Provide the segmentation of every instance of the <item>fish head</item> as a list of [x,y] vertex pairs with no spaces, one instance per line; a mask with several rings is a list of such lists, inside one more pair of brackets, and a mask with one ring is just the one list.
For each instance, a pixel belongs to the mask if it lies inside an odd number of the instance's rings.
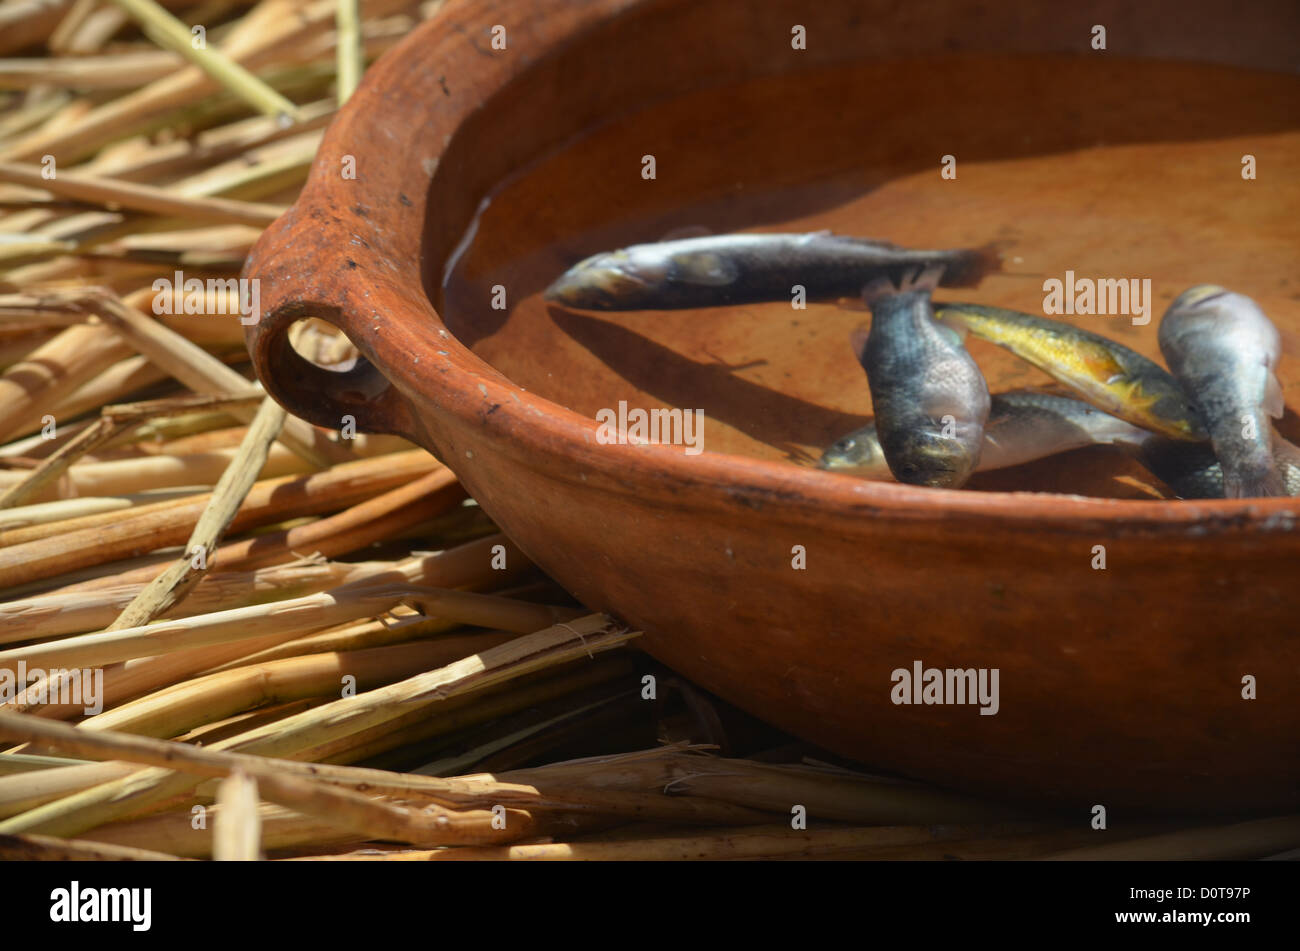
[[1158,343],[1171,367],[1177,363],[1178,354],[1199,334],[1215,326],[1228,298],[1235,296],[1232,292],[1218,285],[1204,284],[1191,287],[1178,296],[1167,309],[1158,328]]
[[1158,333],[1160,347],[1171,367],[1178,374],[1178,367],[1197,352],[1204,360],[1213,346],[1227,355],[1235,355],[1235,359],[1250,362],[1257,358],[1271,371],[1275,369],[1281,353],[1282,341],[1277,328],[1254,299],[1216,285],[1198,285],[1182,293],[1171,305],[1162,319]]
[[593,255],[569,268],[546,289],[543,299],[581,310],[617,310],[632,309],[636,304],[649,304],[668,276],[669,265],[666,259],[637,255],[635,247]]
[[889,453],[889,468],[898,481],[908,484],[940,488],[957,488],[965,484],[977,467],[979,459],[978,449],[972,450],[967,441],[956,435],[947,435],[937,429],[911,431],[904,435],[897,450]]
[[817,462],[818,469],[841,472],[867,478],[890,479],[890,471],[875,431],[875,426],[871,425],[842,437],[831,445]]
[[1176,298],[1170,307],[1170,311],[1179,310],[1190,310],[1199,308],[1212,302],[1217,298],[1232,293],[1220,286],[1208,284],[1194,286],[1185,291]]

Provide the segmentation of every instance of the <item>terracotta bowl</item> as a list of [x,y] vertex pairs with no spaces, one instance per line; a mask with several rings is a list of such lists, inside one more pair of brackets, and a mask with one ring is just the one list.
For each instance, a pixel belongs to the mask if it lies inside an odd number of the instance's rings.
[[[870,416],[869,393],[846,340],[867,315],[847,307],[770,305],[691,313],[578,315],[545,307],[540,290],[580,256],[688,226],[788,230],[822,227],[929,248],[1007,241],[1005,272],[960,297],[1035,311],[1045,276],[1150,277],[1154,319],[1077,318],[1151,355],[1164,304],[1191,283],[1218,282],[1255,296],[1283,329],[1290,352],[1281,369],[1290,407],[1300,407],[1299,181],[1282,171],[1298,161],[1295,4],[1157,3],[1002,9],[982,2],[654,0],[455,0],[380,61],[328,131],[301,199],[257,243],[246,273],[261,280],[262,320],[247,332],[256,371],[277,400],[315,424],[402,434],[437,454],[526,553],[584,602],[645,630],[644,649],[702,685],[774,724],[876,768],[984,794],[1067,805],[1210,812],[1292,808],[1300,796],[1300,500],[1159,501],[1150,480],[1103,450],[1081,451],[949,492],[866,482],[809,469],[807,455]],[[627,405],[704,409],[704,451],[598,442],[597,411]],[[999,671],[997,715],[970,704],[895,704],[893,671],[925,667]],[[286,330],[306,315],[336,323],[364,355],[347,373],[319,369],[292,350]],[[1045,379],[1007,354],[973,342],[994,392]],[[1093,24],[1106,25],[1107,50],[1091,49]],[[957,179],[940,176],[941,156],[955,156]],[[1257,178],[1242,179],[1245,154],[1256,156]],[[806,49],[792,48],[793,26],[806,27]]]

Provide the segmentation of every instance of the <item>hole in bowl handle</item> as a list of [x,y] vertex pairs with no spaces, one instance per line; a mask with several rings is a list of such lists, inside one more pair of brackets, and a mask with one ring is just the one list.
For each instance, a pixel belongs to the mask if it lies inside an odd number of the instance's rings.
[[269,394],[292,413],[316,425],[341,430],[347,415],[353,417],[357,431],[394,434],[417,442],[412,408],[387,378],[363,355],[359,355],[354,366],[346,371],[328,370],[310,362],[295,350],[289,338],[289,330],[297,320],[313,317],[334,325],[346,334],[347,320],[337,306],[296,300],[281,304],[262,316],[247,332],[246,337],[255,372]]

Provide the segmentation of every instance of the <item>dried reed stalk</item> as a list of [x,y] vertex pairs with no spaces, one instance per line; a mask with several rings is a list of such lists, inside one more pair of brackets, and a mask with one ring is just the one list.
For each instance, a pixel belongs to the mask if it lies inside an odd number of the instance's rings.
[[185,545],[185,551],[181,558],[147,585],[108,628],[113,630],[146,624],[186,597],[208,570],[207,555],[214,551],[252,487],[286,418],[286,411],[268,397],[263,402],[235,459],[219,481]]
[[[503,536],[495,535],[461,544],[437,553],[415,553],[412,560],[401,561],[402,579],[410,583],[444,587],[478,588],[497,583],[488,579],[512,577],[514,571],[526,569],[532,564],[515,545]],[[49,593],[54,594],[84,593],[122,584],[147,582],[153,576],[146,568],[135,572],[125,572],[105,578],[65,586]],[[499,572],[492,566],[498,554],[507,566]],[[288,561],[295,561],[302,556],[295,556]]]
[[[125,735],[115,738],[118,751],[130,746],[133,756],[159,759],[168,768],[182,769],[194,775],[228,777],[241,772],[256,783],[265,798],[319,818],[339,827],[371,836],[428,845],[508,841],[533,835],[537,829],[531,815],[523,809],[504,809],[504,828],[499,827],[491,810],[453,810],[428,801],[417,810],[368,798],[365,794],[336,786],[265,763],[256,757],[223,757],[182,744],[159,742],[145,743]],[[10,723],[11,717],[29,721],[36,719],[13,714],[0,715],[0,731],[9,734],[52,728],[61,732],[68,728],[43,721],[16,726]],[[224,812],[246,814],[253,804],[221,802]],[[214,849],[224,845],[219,836],[214,835]]]
[[296,106],[265,84],[252,73],[217,49],[196,44],[189,28],[152,0],[112,0],[144,26],[147,34],[164,46],[186,58],[231,92],[265,114],[296,119],[298,114]]
[[340,107],[348,100],[358,85],[364,68],[364,54],[361,41],[360,10],[359,0],[337,0],[336,25],[336,48],[337,96]]
[[292,127],[286,128],[274,118],[263,116],[243,118],[201,131],[187,138],[148,143],[127,153],[106,149],[84,168],[129,181],[148,180],[198,172],[272,142],[323,128],[333,116],[336,106],[334,100],[319,100],[300,107],[302,119]]
[[[48,292],[22,304],[23,308],[87,314],[92,311],[104,320],[132,347],[196,392],[213,395],[238,397],[257,391],[250,382],[205,351],[123,301],[110,291],[96,287],[83,287],[70,291]],[[304,421],[296,418],[286,423],[282,433],[285,445],[315,466],[322,468],[350,457],[350,452]],[[231,410],[245,420],[251,420],[253,410]],[[0,415],[0,433],[8,433],[4,428],[7,417]],[[114,362],[123,354],[115,349],[110,351]],[[44,398],[48,400],[52,384],[46,384]],[[96,372],[107,368],[105,364],[95,366]],[[70,389],[65,376],[64,392]],[[62,337],[79,328],[70,328]],[[96,333],[91,339],[98,342]]]
[[1300,816],[1291,815],[1222,825],[1185,829],[1154,836],[1061,851],[1046,857],[1052,860],[1085,861],[1236,861],[1259,858],[1289,849],[1300,848]]
[[0,181],[44,189],[52,194],[100,206],[119,207],[194,221],[243,224],[261,227],[269,225],[287,210],[283,207],[219,198],[203,198],[181,195],[167,189],[110,179],[74,171],[60,171],[53,177],[45,178],[40,167],[13,162],[0,162]]
[[336,515],[323,518],[313,523],[262,536],[245,542],[235,542],[218,550],[218,558],[225,567],[247,569],[293,559],[300,552],[316,552],[327,557],[333,557],[357,550],[371,543],[391,537],[403,527],[444,513],[459,504],[465,493],[449,469],[432,472],[411,483],[360,503]]
[[176,69],[181,60],[173,54],[165,51],[132,51],[99,56],[56,58],[9,59],[0,62],[0,88],[21,89],[40,85],[65,87],[82,90],[95,89],[132,89],[161,78]]
[[[535,786],[499,782],[477,777],[442,779],[378,770],[271,759],[194,747],[117,732],[88,736],[84,730],[29,717],[0,717],[0,734],[63,750],[81,752],[97,758],[114,757],[160,767],[178,767],[207,776],[225,776],[241,771],[258,777],[272,773],[338,785],[363,793],[428,802],[456,809],[490,808],[497,803],[532,811],[548,809],[661,821],[744,824],[765,820],[761,811],[654,793],[631,792],[578,785],[555,785],[544,781]],[[103,765],[115,770],[120,765],[112,762]]]
[[[115,458],[85,459],[70,466],[56,484],[32,492],[31,501],[51,501],[59,495],[123,495],[135,492],[176,488],[190,486],[195,494],[210,491],[235,456],[235,449],[221,449],[173,456],[163,452],[112,454]],[[317,471],[316,467],[278,444],[272,451],[260,475],[264,479],[301,475]],[[21,483],[27,476],[22,470],[36,466],[40,457],[9,456],[7,471],[0,471],[0,486],[7,489]],[[58,529],[44,534],[58,534]]]
[[[247,656],[299,637],[297,630],[290,628],[285,631],[247,639],[229,641],[209,646],[184,649],[165,654],[138,658],[105,667],[102,698],[106,707],[111,708],[226,663],[240,661]],[[0,707],[20,712],[28,712],[51,719],[74,719],[84,715],[84,706],[71,702],[46,702],[40,693],[40,684],[35,684],[21,695]]]
[[[196,392],[225,396],[243,396],[249,391],[250,385],[244,378],[194,344],[125,303],[115,295],[93,288],[85,288],[59,302],[63,306],[91,308],[104,319],[135,348]],[[305,421],[296,418],[286,422],[282,430],[285,445],[311,463],[322,468],[351,458],[351,454],[345,447],[333,442]],[[231,409],[234,414],[249,421],[253,413]]]
[[914,825],[924,823],[994,821],[1016,815],[1015,809],[912,783],[875,781],[838,770],[832,771],[800,766],[772,765],[743,760],[720,760],[708,757],[680,756],[671,762],[673,776],[667,788],[711,799],[743,803],[788,813],[793,804],[803,805],[812,817],[845,822]]
[[[297,562],[246,572],[214,572],[204,578],[183,605],[166,612],[176,616],[198,614],[320,591],[383,572],[396,562],[351,564],[305,559]],[[112,623],[119,614],[145,587],[140,583],[129,583],[92,591],[46,594],[0,602],[0,643],[29,640],[101,629]]]
[[[17,528],[29,527],[87,516],[118,512],[154,500],[162,501],[195,493],[194,489],[168,490],[119,496],[102,496],[61,499],[56,501],[24,505],[0,512],[0,533]],[[4,611],[4,605],[0,603],[0,612]]]
[[[215,745],[265,756],[282,756],[304,746],[323,742],[326,738],[351,734],[452,696],[478,689],[619,646],[636,635],[598,614],[531,634],[435,671],[319,707]],[[195,780],[155,767],[84,791],[0,822],[0,833],[39,832],[69,836],[106,822],[132,815],[148,805],[193,788]]]
[[[142,390],[170,379],[169,375],[142,355],[136,355],[117,362],[94,378],[54,404],[50,413],[59,419],[70,419],[133,396]],[[235,352],[224,344],[212,345],[218,358],[227,363],[242,362],[244,354]]]
[[241,770],[235,770],[220,783],[216,802],[220,808],[214,817],[213,858],[219,861],[255,861],[261,858],[261,830],[257,781]]
[[229,400],[202,397],[120,406],[104,406],[100,418],[66,442],[21,482],[5,490],[0,496],[0,509],[9,508],[21,503],[61,476],[76,459],[160,416],[189,411],[196,406],[240,406],[255,401],[254,397],[237,398]]
[[[204,578],[179,610],[167,612],[179,616],[197,614],[277,600],[362,581],[386,581],[446,587],[482,588],[509,580],[531,565],[519,550],[500,535],[491,535],[434,555],[414,556],[398,562],[334,563],[308,558],[248,571],[215,571]],[[90,631],[107,626],[143,587],[143,582],[111,576],[104,584],[83,585],[0,604],[0,643]],[[507,569],[491,569],[492,551],[498,544]],[[347,649],[332,643],[322,640],[320,650]]]
[[59,838],[37,835],[0,835],[0,861],[173,861],[179,859],[175,855],[157,851],[90,841]]
[[83,429],[46,459],[21,481],[0,492],[0,509],[15,507],[60,477],[75,460],[105,444],[116,437],[140,424],[141,420],[120,421],[107,417],[102,417]]
[[0,776],[56,768],[63,766],[76,765],[79,761],[67,758],[45,756],[11,752],[7,751],[4,755],[0,755]]
[[72,0],[16,0],[0,7],[0,54],[19,49],[42,42],[57,26],[72,4]]
[[[517,635],[501,631],[340,653],[320,653],[236,667],[183,682],[115,708],[86,721],[81,729],[95,732],[113,730],[160,738],[175,736],[197,726],[264,705],[311,697],[339,697],[345,689],[367,690],[400,680],[495,646]],[[549,612],[539,611],[542,618]]]
[[404,713],[354,733],[327,736],[295,750],[289,758],[326,764],[346,766],[379,758],[385,754],[434,741],[442,741],[493,720],[601,684],[629,676],[633,670],[629,657],[617,655],[572,663],[522,677],[506,686],[489,687],[477,693],[444,701],[438,706],[436,719],[412,712]]
[[[340,465],[319,474],[265,480],[255,484],[231,524],[235,531],[288,518],[320,513],[353,502],[340,516],[287,532],[223,546],[210,559],[224,568],[251,567],[289,558],[296,547],[311,551],[313,540],[322,542],[368,522],[372,514],[378,515],[413,504],[419,512],[443,510],[459,501],[454,475],[442,468],[426,454],[416,452]],[[0,548],[0,589],[183,542],[211,499],[211,494],[158,503],[130,516],[54,534],[29,542],[18,541]],[[157,574],[146,570],[147,581]]]
[[[177,110],[215,91],[220,87],[196,67],[191,66],[151,83],[136,91],[93,108],[71,129],[38,130],[0,153],[7,160],[38,160],[42,154],[52,154],[67,162],[86,155],[111,140],[141,130],[168,117]],[[322,0],[309,5],[293,16],[285,16],[286,7],[264,2],[244,18],[223,44],[223,51],[248,68],[260,68],[324,31],[334,21],[334,0]],[[366,3],[367,15],[381,16],[399,10],[402,3]]]
[[303,633],[362,617],[381,614],[412,596],[412,587],[397,585],[355,585],[281,602],[238,608],[195,617],[162,621],[152,624],[76,636],[0,651],[0,669],[17,670],[21,660],[30,668],[92,668],[136,658],[296,631]]
[[27,358],[12,366],[0,378],[0,439],[10,438],[37,424],[50,407],[114,363],[131,355],[131,349],[104,326],[84,323],[71,326],[54,338],[36,349]]
[[[561,842],[488,848],[459,848],[430,851],[406,850],[376,854],[358,853],[310,858],[340,860],[433,861],[713,861],[717,860],[829,856],[871,847],[931,842],[937,833],[933,827],[837,827],[794,831],[787,825],[765,825],[748,828],[728,829],[696,835],[599,842]],[[970,833],[975,830],[955,828],[951,831]]]
[[[364,791],[385,792],[384,777],[400,775],[368,770],[358,775],[329,772],[403,745],[453,733],[611,679],[631,674],[627,659],[616,655],[562,668],[558,674],[548,672],[526,675],[514,681],[442,701],[434,718],[422,707],[353,733],[330,735],[304,746],[278,765],[285,769],[310,769],[302,775],[317,776]],[[60,798],[127,775],[137,768],[121,761],[43,769],[25,776],[0,776],[0,817],[12,816]],[[210,741],[206,747],[238,742],[238,736],[278,719],[249,716],[233,732]],[[453,791],[444,799],[466,805],[483,804],[483,796],[456,798]],[[511,789],[502,787],[487,791],[493,803],[511,795]],[[438,797],[437,788],[425,785],[407,794]],[[405,776],[389,790],[401,794],[410,788]],[[446,784],[453,781],[414,777],[415,782]],[[284,764],[294,760],[303,761],[291,767]],[[293,716],[302,710],[286,712],[283,716]],[[78,733],[77,740],[85,740],[85,733]]]
[[[208,857],[213,851],[213,827],[220,817],[221,806],[207,807],[206,822],[197,828],[189,811],[161,813],[138,819],[106,825],[92,831],[85,841],[127,848],[151,848],[178,857]],[[365,835],[342,829],[321,820],[284,807],[263,802],[258,809],[262,848],[268,852],[301,846],[306,843],[320,843],[320,847],[342,847],[365,839]],[[67,840],[39,837],[45,841],[61,842]]]
[[[835,858],[839,860],[903,861],[1000,861],[1040,859],[1054,852],[1087,844],[1089,838],[1098,835],[1094,830],[1076,825],[1036,831],[1032,825],[1014,823],[1011,828],[1025,827],[1008,833],[1006,824],[979,830],[969,837],[910,845],[878,847],[838,854]],[[1169,823],[1144,822],[1126,826],[1122,832],[1115,831],[1110,833],[1123,840],[1157,832],[1169,827]]]

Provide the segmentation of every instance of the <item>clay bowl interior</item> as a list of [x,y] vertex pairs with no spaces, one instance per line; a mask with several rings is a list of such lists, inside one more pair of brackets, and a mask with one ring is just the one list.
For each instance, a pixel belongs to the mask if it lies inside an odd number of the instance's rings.
[[[268,316],[249,336],[259,373],[285,405],[325,426],[350,410],[364,427],[405,434],[438,454],[530,556],[587,603],[645,629],[644,648],[730,701],[831,749],[883,769],[1000,797],[1184,811],[1245,811],[1295,803],[1299,722],[1295,502],[1165,502],[1156,479],[1107,449],[1084,450],[978,478],[962,493],[868,484],[807,469],[818,450],[871,417],[870,395],[847,338],[870,314],[848,305],[754,305],[709,311],[582,315],[544,304],[541,289],[587,254],[688,229],[833,230],[924,248],[1004,242],[1004,271],[974,289],[936,295],[1040,312],[1045,277],[1150,278],[1151,323],[1095,315],[1078,321],[1159,360],[1155,329],[1167,302],[1192,283],[1217,282],[1252,295],[1284,332],[1285,435],[1300,441],[1300,178],[1281,173],[1300,157],[1294,7],[1263,3],[1243,19],[1221,3],[1103,4],[1104,10],[998,11],[976,3],[770,2],[455,3],[377,66],[327,138],[304,198],[258,245],[249,272],[262,278]],[[619,404],[704,410],[704,452],[595,445],[595,414]],[[891,670],[925,666],[1000,668],[1001,711],[985,718],[972,706],[893,705]],[[339,323],[365,357],[349,375],[330,375],[294,360],[283,330],[307,314]],[[993,392],[1049,382],[1044,375],[995,347],[970,342]],[[366,174],[340,186],[332,163],[352,152]],[[1254,702],[1240,699],[1242,676],[1276,677]],[[506,24],[511,53],[490,50],[491,25]],[[1107,24],[1108,51],[1089,50],[1092,23]],[[791,24],[807,27],[807,50],[790,49]],[[1244,154],[1255,155],[1260,177],[1241,179]],[[939,176],[942,155],[957,159],[956,181]],[[642,178],[643,155],[655,156],[656,178]],[[807,551],[807,569],[791,567],[795,545]],[[1093,569],[1096,545],[1106,546],[1107,569]]]

